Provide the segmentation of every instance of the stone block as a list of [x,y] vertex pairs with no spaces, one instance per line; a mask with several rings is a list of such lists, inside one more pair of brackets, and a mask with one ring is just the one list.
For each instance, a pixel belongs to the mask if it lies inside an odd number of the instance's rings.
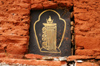
[[23,64],[30,65],[38,65],[43,66],[41,65],[48,66],[62,66],[68,64],[65,62],[55,61],[51,61],[39,60],[31,60],[19,59],[9,59],[5,58],[4,60],[4,58],[0,58],[0,61],[1,63],[4,62],[8,64],[20,64],[25,65]]
[[86,49],[82,50],[78,49],[76,51],[76,55],[85,55],[92,56],[94,53],[94,51],[90,49]]
[[76,66],[100,66],[98,64],[89,62],[85,62],[81,63],[76,63]]
[[7,57],[10,58],[19,59],[23,59],[24,58],[24,54],[9,54],[8,52]]
[[32,59],[42,59],[43,56],[42,55],[32,54],[27,54],[26,53],[25,58]]
[[28,49],[27,45],[21,45],[23,46],[16,44],[9,44],[7,47],[7,53],[14,54],[23,54],[27,53]]
[[31,9],[40,10],[38,9],[43,9],[43,7],[42,3],[37,3],[39,4],[33,4],[31,5]]
[[91,56],[79,55],[75,55],[67,57],[67,61],[71,61],[83,59],[87,60],[90,59],[94,59],[96,57]]
[[45,1],[47,2],[43,2],[43,5],[44,9],[53,9],[58,7],[58,4],[51,1]]
[[84,47],[84,49],[99,49],[100,47],[99,43],[100,39],[99,35],[98,37],[92,37],[84,36],[76,35],[75,39],[76,41],[76,46],[79,47]]

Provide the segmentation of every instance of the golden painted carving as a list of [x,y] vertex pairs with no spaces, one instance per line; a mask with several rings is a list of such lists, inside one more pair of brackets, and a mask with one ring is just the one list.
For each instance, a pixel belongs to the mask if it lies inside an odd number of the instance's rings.
[[43,40],[42,45],[42,49],[45,49],[49,51],[47,52],[57,52],[57,51],[56,47],[57,49],[56,45],[57,41],[56,43],[57,33],[57,24],[52,22],[54,21],[50,18],[52,17],[50,15],[48,19],[47,18],[47,23],[43,23],[44,27],[42,29],[42,34],[43,32],[42,37],[42,42]]
[[[46,10],[41,13],[40,14],[37,21],[34,23],[33,27],[36,39],[38,46],[38,47],[40,50],[40,52],[55,53],[61,53],[60,49],[59,49],[64,38],[66,27],[66,21],[60,17],[60,14],[54,10],[49,9],[47,10]],[[57,24],[52,22],[54,21],[50,18],[52,17],[48,15],[46,15],[50,17],[47,19],[46,18],[47,23],[43,23],[44,27],[42,29],[42,47],[40,47],[40,46],[36,32],[35,26],[37,22],[38,23],[40,20],[40,18],[43,13],[48,12],[46,11],[51,11],[57,14],[59,18],[60,21],[61,19],[64,23],[64,28],[62,37],[58,47],[56,46],[57,42]],[[42,50],[42,49],[46,49],[47,51]],[[58,48],[59,51],[57,51]],[[59,23],[60,23],[60,22],[59,21]]]

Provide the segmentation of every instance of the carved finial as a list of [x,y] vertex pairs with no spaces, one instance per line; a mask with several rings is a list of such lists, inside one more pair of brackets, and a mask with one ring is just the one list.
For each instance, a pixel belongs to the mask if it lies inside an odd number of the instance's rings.
[[48,19],[45,19],[48,21],[46,22],[50,24],[53,23],[53,19],[52,21],[51,17],[50,15]]

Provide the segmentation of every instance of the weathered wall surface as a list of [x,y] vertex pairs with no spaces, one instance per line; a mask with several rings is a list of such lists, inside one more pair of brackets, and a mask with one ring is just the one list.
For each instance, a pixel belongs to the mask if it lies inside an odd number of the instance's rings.
[[61,0],[63,1],[57,0],[53,1],[43,0],[15,0],[17,1],[13,0],[0,0],[0,56],[3,57],[18,58],[23,58],[24,54],[26,54],[28,50],[29,37],[29,33],[30,17],[30,10],[33,9],[42,9],[55,8],[59,6],[57,5],[59,5],[67,7],[74,5],[72,3],[72,1],[68,0],[69,1],[65,1]]
[[28,48],[29,32],[30,12],[30,1],[28,0],[0,0],[0,57],[3,57],[1,56],[6,57],[4,56],[13,57],[22,58],[23,55],[27,52]]
[[83,55],[96,56],[100,56],[100,19],[99,14],[100,16],[100,0],[75,0],[73,1],[74,5],[74,11],[75,25],[75,32],[76,36],[75,34],[76,48],[76,54],[79,55]]
[[58,7],[59,6],[67,7],[67,8],[71,6],[73,6],[73,1],[71,0],[50,0],[52,1],[48,0],[31,0],[31,9],[37,9],[38,10],[43,9],[47,9],[52,8],[53,9]]
[[[50,0],[52,1],[48,0],[0,0],[0,58],[4,57],[13,58],[23,58],[26,53],[28,52],[29,34],[30,16],[30,11],[31,9],[35,10],[46,9],[52,8],[52,9],[56,8],[60,6],[61,7],[65,7],[70,9],[71,6],[73,6],[74,13],[75,27],[75,35],[76,53],[77,57],[75,56],[76,57],[71,56],[71,59],[77,59],[78,56],[78,59],[91,59],[91,58],[87,58],[83,56],[79,56],[81,55],[85,55],[92,56],[92,61],[93,60],[95,59],[99,60],[100,58],[100,16],[99,18],[100,12],[100,0]],[[10,60],[9,62],[9,59],[5,61],[5,60],[1,59],[1,62],[17,63],[19,62],[20,64],[25,64],[26,60]],[[89,62],[79,63],[77,63],[77,66],[81,66],[81,65],[85,66],[85,65],[89,66],[89,63],[92,66],[94,64],[94,66],[99,66],[93,62],[93,63]],[[50,64],[48,63],[44,61],[44,65]],[[37,63],[37,66],[40,62],[39,60]],[[60,61],[58,65],[61,65],[61,63]],[[35,61],[29,61],[30,63]],[[99,64],[100,62],[100,61],[98,62]],[[34,66],[35,63],[33,63]],[[17,62],[14,61],[19,61]],[[51,63],[53,63],[52,61]],[[21,61],[23,62],[20,62]],[[65,62],[64,63],[65,65]]]

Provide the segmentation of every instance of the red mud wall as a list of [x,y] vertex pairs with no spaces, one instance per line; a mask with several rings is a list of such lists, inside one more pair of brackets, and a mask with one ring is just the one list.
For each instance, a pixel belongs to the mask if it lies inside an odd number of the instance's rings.
[[15,57],[20,58],[22,58],[25,53],[27,53],[28,48],[29,34],[29,30],[30,14],[30,1],[28,0],[0,0],[0,57],[9,57],[14,58],[12,57],[17,58]]
[[75,34],[76,48],[76,55],[83,55],[96,56],[100,56],[100,0],[73,0],[74,6],[74,13],[75,27]]
[[37,10],[43,9],[54,8],[58,7],[58,3],[61,6],[66,6],[64,7],[72,6],[72,1],[61,1],[57,0],[53,1],[43,0],[0,0],[0,57],[18,58],[23,58],[24,54],[28,53],[29,36],[29,32],[30,18],[30,10],[33,9],[39,9]]
[[76,55],[87,55],[100,56],[100,16],[99,18],[100,12],[100,0],[67,0],[50,0],[52,1],[46,0],[0,0],[0,57],[20,58],[23,58],[24,54],[28,53],[29,35],[30,16],[30,10],[33,9],[39,9],[37,10],[43,9],[56,8],[60,6],[64,7],[69,8],[72,6],[74,6],[73,8],[74,12],[75,28],[75,32],[76,50]]

